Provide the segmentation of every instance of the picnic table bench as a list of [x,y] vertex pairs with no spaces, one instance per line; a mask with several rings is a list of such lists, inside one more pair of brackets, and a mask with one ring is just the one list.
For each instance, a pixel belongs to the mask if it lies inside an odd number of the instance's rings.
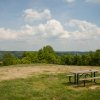
[[67,77],[69,77],[69,81],[71,84],[71,78],[75,76],[72,74],[68,74]]
[[[95,81],[96,79],[100,79],[100,76],[96,77],[96,73],[99,72],[100,72],[99,70],[81,70],[79,71],[71,71],[69,75],[66,75],[69,77],[69,81],[71,84],[71,78],[74,77],[74,83],[78,85],[79,83],[79,81],[83,81],[84,83],[84,87],[86,82],[86,81],[90,80],[94,80],[95,84],[96,82]],[[84,76],[84,78],[81,77]]]
[[88,80],[94,80],[95,84],[96,83],[95,79],[100,79],[100,75],[99,77],[97,77],[85,78],[79,79],[84,82],[84,87],[86,82]]

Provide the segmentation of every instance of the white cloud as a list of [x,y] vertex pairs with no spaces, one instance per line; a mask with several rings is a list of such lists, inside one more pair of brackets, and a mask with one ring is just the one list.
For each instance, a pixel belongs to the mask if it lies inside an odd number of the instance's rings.
[[44,11],[39,12],[32,9],[27,9],[25,10],[24,11],[24,16],[26,20],[37,20],[50,19],[51,17],[51,13],[49,9],[45,9]]
[[17,36],[17,32],[13,30],[2,28],[0,28],[0,39],[15,39]]
[[98,38],[99,35],[100,37],[100,27],[99,27],[92,23],[86,21],[78,20],[73,19],[73,20],[70,21],[69,24],[72,28],[73,26],[74,31],[73,32],[73,36],[78,39],[85,39],[94,38]]
[[69,37],[69,33],[65,30],[64,29],[60,22],[54,19],[52,19],[48,21],[47,20],[46,24],[40,24],[34,28],[36,33],[41,35],[38,36],[42,35],[41,36],[48,38],[49,37],[63,38],[68,38]]
[[5,40],[10,39],[15,39],[22,38],[26,36],[33,36],[47,38],[53,38],[51,37],[60,38],[68,38],[69,36],[68,32],[65,30],[64,29],[60,22],[54,19],[50,19],[52,20],[48,20],[45,24],[40,24],[35,26],[27,25],[23,26],[20,30],[19,28],[19,31],[17,31],[9,29],[0,28],[0,39],[7,39]]
[[50,19],[52,20],[49,20],[45,23],[44,24],[32,25],[34,26],[30,25],[27,24],[22,27],[18,30],[17,31],[12,29],[10,29],[0,28],[0,39],[3,40],[7,40],[12,39],[10,40],[20,39],[24,39],[24,40],[28,38],[36,37],[37,39],[37,37],[40,38],[52,38],[67,39],[81,39],[79,40],[84,39],[95,39],[99,38],[100,40],[100,27],[99,27],[92,23],[86,21],[73,19],[68,22],[67,25],[68,26],[73,30],[70,30],[70,31],[64,28],[62,24],[58,21],[54,19]]
[[34,35],[36,33],[33,33],[34,31],[33,27],[27,24],[21,28],[21,32],[24,36],[26,34],[29,35]]
[[74,0],[65,0],[65,2],[70,3],[72,3],[76,1]]
[[25,37],[30,36],[35,34],[32,34],[33,30],[31,26],[27,25],[26,25],[21,28],[22,29],[16,30],[10,29],[0,28],[0,39],[3,40],[12,40],[23,39]]
[[100,0],[86,0],[86,2],[96,3],[100,3]]

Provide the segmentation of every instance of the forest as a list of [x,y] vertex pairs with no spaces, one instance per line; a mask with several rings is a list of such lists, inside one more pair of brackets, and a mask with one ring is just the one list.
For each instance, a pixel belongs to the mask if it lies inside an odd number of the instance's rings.
[[95,66],[100,66],[100,49],[99,49],[94,52],[87,52],[79,53],[81,52],[76,53],[78,52],[74,53],[76,52],[72,53],[74,52],[70,53],[62,53],[54,51],[54,49],[49,45],[45,46],[44,47],[37,51],[30,51],[18,52],[20,53],[16,52],[12,51],[14,52],[4,52],[0,53],[3,55],[0,58],[0,66],[14,65],[17,64],[25,64],[40,63],[52,64],[67,65],[80,65],[80,66],[84,65],[88,66],[86,65]]

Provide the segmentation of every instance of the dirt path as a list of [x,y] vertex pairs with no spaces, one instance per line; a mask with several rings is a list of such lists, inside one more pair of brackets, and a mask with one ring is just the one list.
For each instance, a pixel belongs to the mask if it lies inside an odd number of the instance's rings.
[[[46,65],[45,66],[43,65],[39,66],[35,65],[37,66],[28,65],[28,68],[26,64],[25,67],[18,67],[18,64],[16,67],[16,65],[13,67],[1,67],[0,70],[0,81],[5,80],[7,80],[19,78],[25,78],[32,75],[36,74],[47,73],[59,73],[66,72],[66,73],[71,71],[74,70],[89,69],[91,69],[91,67],[87,66],[88,67],[84,66],[86,67],[82,66],[78,67],[80,66],[69,66],[55,65]],[[100,69],[100,67],[92,67],[93,70],[93,68],[96,69]]]

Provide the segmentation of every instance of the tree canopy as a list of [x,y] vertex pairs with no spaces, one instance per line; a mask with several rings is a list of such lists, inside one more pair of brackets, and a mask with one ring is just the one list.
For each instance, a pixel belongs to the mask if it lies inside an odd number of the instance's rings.
[[84,54],[70,54],[58,55],[50,45],[46,45],[48,46],[45,46],[36,52],[32,51],[26,51],[21,55],[23,56],[19,58],[8,52],[3,55],[3,60],[2,58],[3,65],[8,65],[19,64],[23,64],[38,63],[43,63],[52,64],[56,64],[71,65],[83,65],[100,66],[100,50],[96,50],[95,52],[91,52]]

